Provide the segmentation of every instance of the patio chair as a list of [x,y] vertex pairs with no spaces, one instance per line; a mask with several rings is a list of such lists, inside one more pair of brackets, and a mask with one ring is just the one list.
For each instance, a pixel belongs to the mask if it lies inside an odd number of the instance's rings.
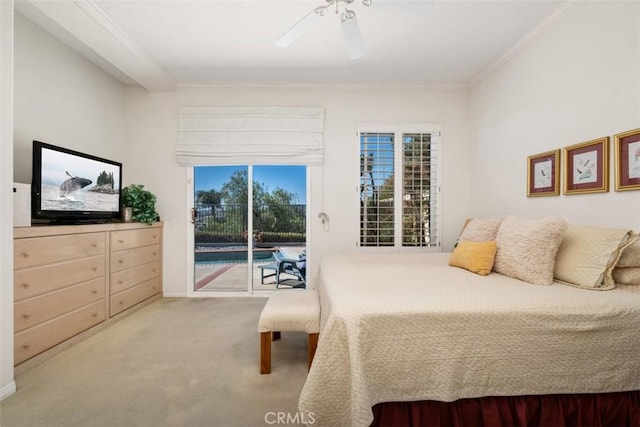
[[[306,288],[306,253],[296,254],[286,248],[281,248],[279,251],[274,253],[273,256],[275,258],[278,269],[276,273],[276,288],[278,288],[280,284],[284,284],[286,281],[293,280],[297,280],[302,282],[302,286],[298,285],[294,285],[294,287],[299,287]],[[294,279],[286,278],[282,278],[281,273],[285,273],[296,278]]]
[[265,286],[265,279],[271,277],[275,277],[275,282],[272,282],[277,284],[279,277],[279,263],[275,262],[276,263],[271,263],[263,265],[259,265],[258,267],[261,273],[261,284]]

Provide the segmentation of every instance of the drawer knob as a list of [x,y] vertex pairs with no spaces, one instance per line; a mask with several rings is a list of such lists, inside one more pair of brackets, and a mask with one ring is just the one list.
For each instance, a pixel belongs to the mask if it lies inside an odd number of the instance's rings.
[[93,242],[92,247],[96,248],[98,246],[96,245],[98,244],[94,243]]
[[30,284],[28,283],[23,283],[22,286],[24,286],[22,287],[26,289],[29,288]]
[[30,314],[26,313],[24,315],[23,313],[23,318],[28,320],[30,318]]
[[119,305],[123,305],[125,303],[123,301],[119,301],[118,303]]
[[23,253],[21,254],[24,258],[28,258],[29,257],[29,253],[25,252],[21,252]]
[[123,280],[119,280],[118,282],[119,284],[123,284]]
[[123,239],[119,239],[118,242],[120,243],[124,243],[124,240]]
[[158,253],[154,251],[152,254],[154,256]]
[[94,266],[93,268],[92,266],[92,270],[94,271],[97,271],[98,268]]
[[158,237],[155,235],[153,235],[152,238],[155,239]]
[[94,313],[93,312],[92,317],[97,317],[98,315],[98,313]]
[[118,263],[122,264],[124,262],[121,258],[119,261],[118,259]]
[[92,292],[93,294],[97,294],[99,292],[95,289],[93,289]]
[[23,344],[22,347],[24,350],[28,350],[30,347],[30,345],[28,344]]

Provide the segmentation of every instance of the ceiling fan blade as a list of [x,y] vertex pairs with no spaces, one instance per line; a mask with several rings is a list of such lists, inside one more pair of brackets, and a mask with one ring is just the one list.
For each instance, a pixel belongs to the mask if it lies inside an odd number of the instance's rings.
[[355,14],[348,19],[347,19],[342,22],[342,27],[350,59],[355,60],[364,57],[365,53],[365,49],[363,40]]
[[297,22],[295,25],[288,30],[276,41],[276,46],[284,48],[290,46],[305,30],[319,19],[320,15],[317,9],[314,9]]
[[432,8],[434,0],[374,0],[372,5],[376,9],[397,12],[412,14],[422,14],[427,12]]

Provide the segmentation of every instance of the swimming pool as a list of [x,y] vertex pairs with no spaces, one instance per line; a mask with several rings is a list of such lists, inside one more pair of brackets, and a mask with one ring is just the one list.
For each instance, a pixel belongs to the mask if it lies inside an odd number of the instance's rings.
[[[247,263],[248,259],[248,252],[246,248],[240,249],[233,248],[227,250],[223,249],[199,251],[195,251],[195,263],[200,264],[222,264]],[[273,258],[272,256],[276,249],[274,248],[270,248],[266,249],[253,249],[253,262],[267,262]]]

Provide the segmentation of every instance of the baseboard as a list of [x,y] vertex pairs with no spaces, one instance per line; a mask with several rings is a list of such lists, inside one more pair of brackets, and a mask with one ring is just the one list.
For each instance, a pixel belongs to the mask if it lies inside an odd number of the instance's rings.
[[161,295],[165,298],[181,298],[188,297],[188,293],[186,292],[167,292],[163,290],[163,295]]
[[12,395],[16,392],[16,385],[15,381],[12,381],[12,382],[5,386],[1,388],[0,389],[0,401],[1,401],[8,397]]

